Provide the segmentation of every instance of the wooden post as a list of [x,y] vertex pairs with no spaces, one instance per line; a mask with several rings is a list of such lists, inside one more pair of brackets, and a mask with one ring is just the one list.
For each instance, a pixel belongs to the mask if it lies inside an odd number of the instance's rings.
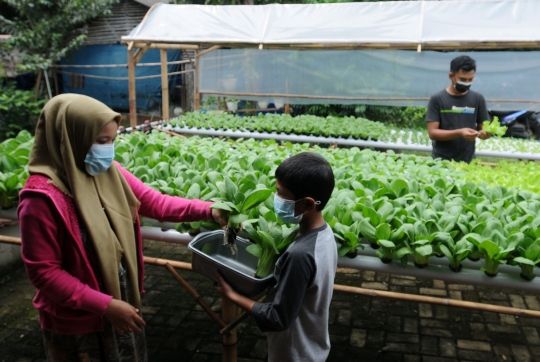
[[[288,102],[284,105],[284,113],[289,114],[290,114],[290,106]],[[289,80],[287,76],[286,81],[285,87],[285,91],[288,95],[289,91]]]
[[[233,329],[223,335],[223,362],[237,362],[237,334],[236,329]],[[225,324],[228,324],[232,322],[236,319],[236,314],[237,310],[236,306],[233,302],[226,298],[222,298],[222,319]]]
[[136,95],[135,72],[135,59],[132,47],[128,46],[127,50],[128,52],[128,81],[129,103],[130,123],[130,127],[134,128],[137,124],[136,101]]
[[167,53],[167,49],[160,49],[161,63],[161,71],[162,93],[162,119],[170,119],[169,111],[170,113],[169,100],[169,89],[168,76]]
[[42,70],[39,70],[36,82],[34,98],[34,101],[37,101],[40,91],[41,85],[41,80],[43,72]]
[[199,82],[200,76],[200,63],[199,59],[197,55],[198,51],[195,57],[195,61],[194,68],[195,66],[194,85],[194,111],[199,110],[200,104]]

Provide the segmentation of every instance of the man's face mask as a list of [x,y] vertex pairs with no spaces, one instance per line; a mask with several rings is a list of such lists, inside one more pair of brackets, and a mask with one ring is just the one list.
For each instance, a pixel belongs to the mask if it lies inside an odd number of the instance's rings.
[[86,170],[91,176],[95,176],[100,174],[106,171],[111,165],[114,159],[115,154],[114,149],[114,144],[93,144],[85,159],[85,164]]
[[454,87],[458,92],[463,93],[469,90],[472,84],[472,82],[468,82],[456,81],[456,83],[454,86]]
[[[295,216],[295,204],[300,201],[304,199],[295,200],[297,201],[291,200],[286,200],[276,195],[275,194],[274,201],[274,210],[278,216],[283,222],[287,223],[298,224],[302,219],[304,213],[299,215]],[[316,205],[320,205],[320,201],[316,201]]]

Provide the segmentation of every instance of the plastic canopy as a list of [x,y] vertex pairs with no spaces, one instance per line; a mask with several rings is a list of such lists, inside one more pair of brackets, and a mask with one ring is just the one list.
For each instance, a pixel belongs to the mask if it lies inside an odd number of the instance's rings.
[[158,4],[151,8],[145,19],[126,36],[121,37],[123,41],[172,43],[243,44],[342,44],[346,45],[365,44],[450,44],[458,48],[460,43],[503,43],[508,42],[537,43],[540,39],[540,0],[470,0],[466,1],[408,1],[353,3],[309,4],[234,5],[230,6]]

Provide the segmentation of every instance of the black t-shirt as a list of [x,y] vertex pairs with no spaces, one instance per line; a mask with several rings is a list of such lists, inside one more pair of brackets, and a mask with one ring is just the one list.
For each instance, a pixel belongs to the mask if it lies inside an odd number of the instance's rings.
[[[480,93],[470,90],[464,95],[457,96],[449,94],[445,89],[431,96],[428,106],[426,117],[426,122],[439,122],[439,128],[445,130],[451,130],[463,128],[470,128],[478,131],[478,124],[490,119],[487,110],[485,99]],[[470,162],[474,156],[475,150],[475,142],[466,140],[459,136],[458,138],[447,141],[432,141],[433,148],[432,157],[460,161]]]

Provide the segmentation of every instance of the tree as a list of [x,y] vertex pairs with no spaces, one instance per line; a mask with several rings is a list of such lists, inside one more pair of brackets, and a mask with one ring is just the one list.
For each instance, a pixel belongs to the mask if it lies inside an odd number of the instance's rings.
[[86,37],[87,25],[90,21],[99,17],[111,15],[111,6],[119,0],[0,0],[0,8],[9,8],[10,11],[3,12],[0,16],[0,31],[13,36],[4,44],[8,49],[18,49],[22,54],[19,67],[21,71],[34,71],[47,68],[80,46]]

